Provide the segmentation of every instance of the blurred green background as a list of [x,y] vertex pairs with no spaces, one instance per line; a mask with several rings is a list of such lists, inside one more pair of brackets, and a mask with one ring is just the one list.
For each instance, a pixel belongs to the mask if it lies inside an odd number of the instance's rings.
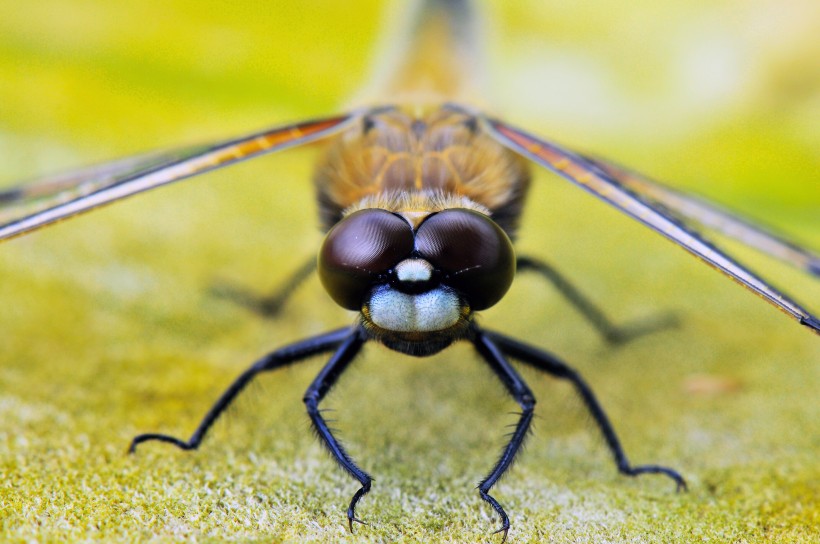
[[[377,480],[358,513],[371,524],[348,536],[343,512],[356,486],[332,464],[311,435],[300,396],[322,363],[319,359],[259,380],[193,455],[149,443],[131,458],[124,453],[131,435],[156,430],[187,436],[219,393],[257,356],[286,342],[351,322],[352,314],[334,308],[314,277],[297,292],[282,319],[268,322],[208,293],[214,282],[227,281],[265,292],[313,254],[321,239],[309,181],[314,150],[304,149],[257,160],[148,194],[3,245],[0,256],[0,540],[478,541],[498,524],[473,488],[497,455],[513,403],[465,345],[416,361],[371,345],[328,399],[350,451]],[[817,338],[670,244],[552,176],[539,173],[524,220],[519,250],[551,260],[620,322],[673,312],[683,324],[616,349],[608,347],[550,288],[534,277],[520,277],[505,300],[484,314],[481,322],[551,350],[579,369],[598,393],[634,462],[669,463],[689,478],[690,493],[674,494],[671,483],[651,476],[632,482],[618,476],[583,408],[566,384],[523,370],[540,401],[534,433],[519,462],[495,490],[513,519],[512,542],[811,541],[820,522],[820,406]],[[497,112],[535,132],[615,160],[716,199],[820,249],[820,3],[802,0],[574,3],[531,1],[486,4],[488,53]],[[335,112],[365,78],[387,3],[114,1],[0,2],[0,184],[155,148],[222,138],[281,123]],[[729,244],[736,253],[818,311],[820,287],[802,275]]]

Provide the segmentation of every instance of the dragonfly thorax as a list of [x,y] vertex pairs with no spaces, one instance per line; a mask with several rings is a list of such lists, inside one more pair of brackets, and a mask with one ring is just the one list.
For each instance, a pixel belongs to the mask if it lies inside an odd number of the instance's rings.
[[530,181],[529,169],[522,157],[506,149],[486,133],[475,116],[454,106],[444,105],[419,109],[392,107],[376,108],[364,114],[360,120],[330,142],[327,151],[314,176],[323,226],[328,230],[344,216],[346,210],[366,199],[384,199],[396,194],[425,193],[439,193],[454,198],[465,198],[491,212],[494,220],[513,238]]

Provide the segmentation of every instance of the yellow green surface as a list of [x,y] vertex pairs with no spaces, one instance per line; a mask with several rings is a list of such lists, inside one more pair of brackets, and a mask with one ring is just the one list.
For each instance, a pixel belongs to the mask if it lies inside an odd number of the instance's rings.
[[[316,360],[260,379],[221,421],[198,453],[184,453],[160,444],[145,444],[134,457],[124,452],[136,432],[161,431],[187,436],[220,392],[255,358],[278,345],[351,322],[351,314],[333,307],[314,277],[297,292],[281,319],[268,322],[208,293],[211,285],[224,280],[262,291],[272,288],[314,252],[320,240],[309,182],[313,150],[301,150],[245,164],[142,196],[0,246],[0,541],[489,541],[498,521],[473,489],[496,457],[516,405],[465,345],[427,359],[412,359],[370,345],[327,400],[348,449],[377,480],[358,512],[369,524],[348,535],[344,511],[356,485],[334,465],[311,434],[300,396],[323,362]],[[494,493],[511,514],[510,542],[813,542],[820,525],[820,340],[676,248],[552,176],[539,175],[524,219],[520,250],[552,260],[621,322],[674,312],[682,326],[611,349],[539,278],[520,277],[505,300],[482,316],[482,323],[542,346],[575,365],[600,395],[632,460],[673,465],[689,479],[690,492],[677,495],[665,478],[619,478],[586,412],[568,386],[523,369],[539,401],[535,429],[522,456]],[[820,9],[814,0],[563,3],[534,0],[493,6],[488,44],[499,111],[534,131],[612,158],[728,203],[820,249],[820,130],[820,52],[816,46]],[[141,151],[228,136],[270,125],[330,113],[362,82],[381,19],[381,2],[114,2],[62,0],[0,3],[0,183]],[[818,282],[742,250],[741,256],[818,311]]]

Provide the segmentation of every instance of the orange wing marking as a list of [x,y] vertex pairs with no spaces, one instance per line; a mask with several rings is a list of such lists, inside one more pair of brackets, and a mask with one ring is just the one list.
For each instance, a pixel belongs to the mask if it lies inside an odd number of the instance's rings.
[[4,193],[27,195],[22,198],[15,198],[2,210],[4,223],[0,224],[0,240],[9,239],[129,196],[262,154],[308,143],[343,130],[360,118],[359,112],[326,119],[277,128],[231,140],[170,152],[149,154],[140,159],[127,159],[80,170],[81,174],[57,185],[50,176],[42,182],[11,189]]
[[510,149],[557,173],[659,233],[760,296],[816,333],[820,335],[820,321],[805,309],[762,279],[757,274],[738,262],[676,218],[668,214],[661,204],[644,194],[640,196],[626,188],[594,163],[571,151],[551,142],[545,141],[495,119],[482,119],[485,130],[498,141]]

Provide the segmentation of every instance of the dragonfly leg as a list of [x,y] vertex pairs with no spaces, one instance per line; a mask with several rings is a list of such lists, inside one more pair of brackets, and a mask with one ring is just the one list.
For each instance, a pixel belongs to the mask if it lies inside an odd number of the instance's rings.
[[554,285],[559,292],[595,329],[606,342],[613,345],[618,345],[626,343],[641,336],[677,326],[679,322],[674,315],[668,314],[649,319],[641,320],[625,325],[618,325],[612,322],[598,306],[594,303],[553,266],[542,260],[524,256],[517,258],[517,271],[533,271]]
[[347,514],[350,532],[353,532],[353,522],[365,523],[355,516],[355,508],[360,499],[370,491],[372,479],[369,474],[358,467],[328,426],[319,409],[319,405],[324,397],[357,354],[366,339],[365,334],[361,329],[357,329],[357,333],[347,338],[320,372],[306,391],[303,399],[306,405],[308,413],[318,437],[341,467],[361,484],[349,503]]
[[620,473],[629,476],[636,476],[649,473],[666,475],[674,481],[678,491],[686,490],[686,484],[684,479],[676,470],[658,465],[631,465],[610,421],[591,389],[575,370],[571,368],[554,356],[548,353],[498,333],[486,331],[485,333],[498,347],[505,355],[521,361],[558,378],[569,380],[573,385],[585,404],[603,435]]
[[495,373],[521,408],[519,419],[502,454],[490,472],[479,484],[478,488],[481,498],[492,506],[501,519],[502,525],[495,533],[503,533],[501,543],[505,542],[510,526],[509,518],[501,505],[489,492],[492,487],[509,468],[512,464],[525,439],[532,420],[536,401],[528,386],[512,367],[495,344],[492,339],[476,328],[476,333],[473,339],[474,346],[485,361]]
[[128,452],[133,454],[139,444],[149,441],[158,441],[172,444],[184,450],[193,450],[198,448],[208,431],[220,416],[252,380],[260,373],[273,370],[299,361],[314,355],[334,350],[343,344],[346,339],[359,334],[348,327],[300,341],[270,353],[256,362],[238,377],[220,397],[204,417],[197,428],[188,440],[183,440],[166,434],[148,433],[139,435],[132,439]]
[[218,283],[211,288],[211,293],[217,297],[224,298],[244,307],[261,316],[268,318],[275,318],[279,316],[284,306],[296,290],[316,269],[316,257],[311,257],[290,275],[285,282],[269,294],[261,295],[243,287],[225,282]]

